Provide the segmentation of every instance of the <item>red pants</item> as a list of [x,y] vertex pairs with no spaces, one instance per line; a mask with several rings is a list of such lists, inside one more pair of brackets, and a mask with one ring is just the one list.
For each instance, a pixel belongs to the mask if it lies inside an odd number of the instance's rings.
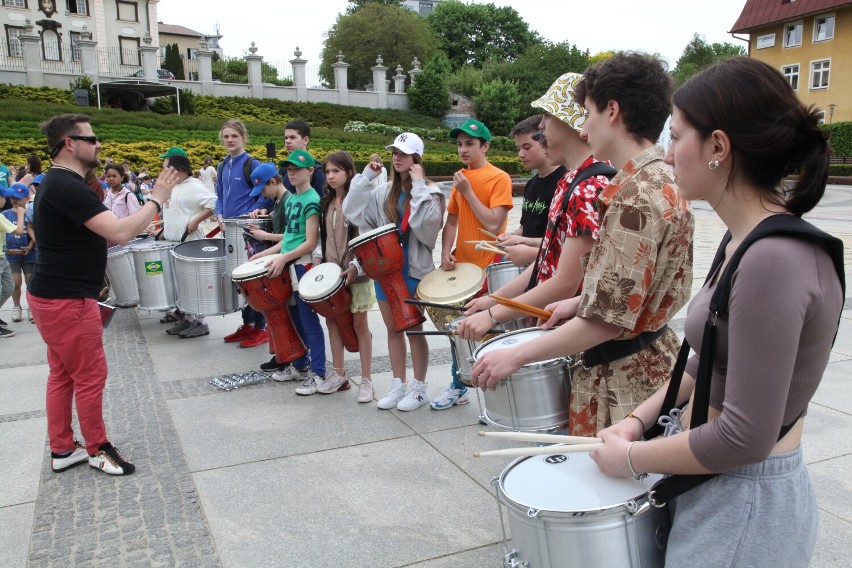
[[108,373],[102,337],[103,329],[96,299],[46,299],[27,293],[28,303],[38,329],[47,347],[47,356],[50,370],[46,389],[46,409],[51,450],[56,453],[63,453],[74,449],[74,435],[72,427],[72,400],[75,404],[82,435],[86,442],[87,451],[90,455],[96,453],[101,445],[108,441],[102,411],[102,396]]

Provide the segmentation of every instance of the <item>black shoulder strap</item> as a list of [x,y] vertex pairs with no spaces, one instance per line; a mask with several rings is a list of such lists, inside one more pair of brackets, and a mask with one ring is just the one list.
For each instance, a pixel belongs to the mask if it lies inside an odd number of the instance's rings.
[[[558,219],[562,218],[566,211],[573,192],[579,184],[591,178],[603,175],[611,180],[617,172],[615,168],[605,162],[595,162],[584,169],[573,179],[564,195],[560,208],[560,213]],[[553,243],[552,242],[542,242],[542,246],[540,246],[527,289],[529,290],[535,287],[540,266]],[[551,231],[552,239],[556,238],[555,231]]]
[[249,154],[243,166],[244,181],[252,190],[253,186],[251,179],[251,174],[254,169],[260,164],[259,160],[255,159]]

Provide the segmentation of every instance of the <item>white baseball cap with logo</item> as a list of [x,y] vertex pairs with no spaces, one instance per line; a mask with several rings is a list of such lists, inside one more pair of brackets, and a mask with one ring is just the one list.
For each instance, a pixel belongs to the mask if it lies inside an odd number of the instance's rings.
[[385,147],[386,151],[395,148],[408,155],[417,154],[423,157],[424,147],[424,143],[418,135],[406,132],[398,135],[392,144]]

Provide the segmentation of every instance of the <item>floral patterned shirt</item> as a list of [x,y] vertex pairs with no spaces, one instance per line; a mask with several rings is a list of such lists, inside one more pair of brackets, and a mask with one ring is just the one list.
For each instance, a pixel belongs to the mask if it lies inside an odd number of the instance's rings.
[[[619,339],[629,339],[642,332],[656,330],[667,324],[690,297],[692,278],[692,241],[694,219],[686,201],[681,198],[670,167],[664,164],[662,147],[654,146],[640,153],[625,165],[600,194],[598,204],[601,225],[598,239],[591,251],[585,271],[578,316],[619,326],[625,329]],[[591,368],[576,366],[572,379],[570,430],[572,434],[589,436],[620,420],[657,390],[670,376],[679,348],[679,341],[674,331],[669,329],[646,348],[630,356]]]
[[566,173],[558,183],[550,206],[547,226],[542,243],[542,250],[537,258],[538,270],[535,283],[540,284],[553,276],[556,271],[564,242],[567,237],[590,236],[597,240],[599,229],[599,221],[596,202],[602,189],[608,185],[609,179],[603,175],[590,178],[579,183],[568,199],[567,207],[563,215],[562,205],[566,192],[575,178],[585,169],[598,160],[590,155],[578,168]]

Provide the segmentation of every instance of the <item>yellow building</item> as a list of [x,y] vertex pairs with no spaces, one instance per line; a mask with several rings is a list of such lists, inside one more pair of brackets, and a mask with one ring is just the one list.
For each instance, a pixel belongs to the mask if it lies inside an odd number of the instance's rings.
[[779,69],[788,79],[803,103],[815,106],[823,111],[825,123],[852,121],[852,0],[748,0],[732,29],[731,34],[749,34],[749,56],[767,63]]

